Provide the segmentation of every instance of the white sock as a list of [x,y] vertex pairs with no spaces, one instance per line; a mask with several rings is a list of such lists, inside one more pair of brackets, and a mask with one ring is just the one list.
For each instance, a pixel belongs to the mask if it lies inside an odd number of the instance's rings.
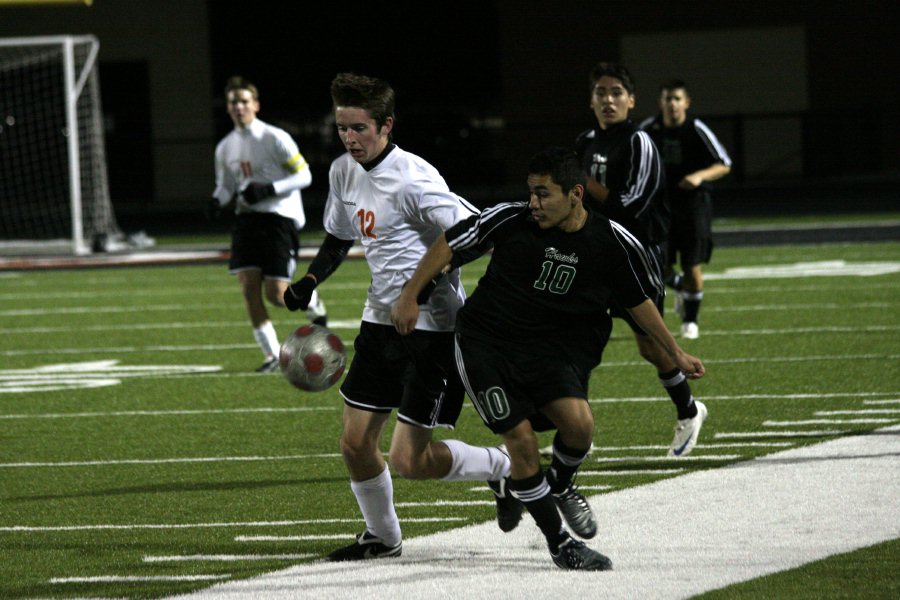
[[475,447],[457,440],[444,440],[438,443],[444,443],[452,453],[452,463],[449,473],[441,479],[449,481],[471,480],[480,481],[498,481],[510,474],[510,461],[508,455],[495,447]]
[[393,490],[390,472],[387,465],[384,471],[376,477],[360,482],[351,481],[351,487],[361,511],[368,531],[381,539],[386,545],[391,546],[399,544],[402,539],[400,524],[393,505]]
[[255,339],[267,360],[273,358],[279,354],[280,346],[274,326],[271,321],[265,321],[261,326],[253,330]]

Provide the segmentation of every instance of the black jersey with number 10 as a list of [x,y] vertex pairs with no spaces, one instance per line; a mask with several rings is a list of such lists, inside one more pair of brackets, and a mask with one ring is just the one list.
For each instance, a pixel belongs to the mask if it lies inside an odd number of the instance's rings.
[[490,262],[476,289],[457,315],[457,330],[466,336],[549,352],[592,356],[598,363],[612,326],[607,309],[612,299],[627,307],[636,306],[655,293],[652,288],[661,286],[648,267],[649,259],[643,247],[625,228],[589,210],[585,225],[578,231],[569,233],[557,228],[541,229],[532,219],[526,202],[499,204],[456,224],[446,231],[447,242],[455,252],[492,241],[494,249]]

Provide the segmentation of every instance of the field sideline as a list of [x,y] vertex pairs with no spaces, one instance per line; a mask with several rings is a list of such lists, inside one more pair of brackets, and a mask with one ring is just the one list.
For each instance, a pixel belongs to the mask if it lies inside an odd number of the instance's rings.
[[[577,592],[578,576],[554,570],[529,518],[513,536],[502,536],[492,522],[493,504],[486,486],[395,480],[395,497],[405,533],[405,555],[364,592],[369,598],[415,596],[427,588],[437,597],[518,597],[527,594],[475,588],[475,580],[524,582],[545,597],[596,596],[628,597],[629,575],[660,584],[639,597],[683,598],[709,591],[703,598],[883,598],[900,596],[900,534],[898,425],[900,421],[900,353],[895,342],[900,325],[900,242],[718,248],[708,272],[700,338],[684,346],[704,360],[710,373],[693,388],[711,410],[698,447],[688,460],[665,459],[675,412],[620,324],[591,383],[591,403],[597,421],[596,450],[578,478],[601,519],[601,532],[590,544],[612,556],[617,569],[595,587]],[[249,332],[236,283],[221,263],[192,265],[0,272],[0,598],[172,597],[229,582],[206,593],[221,594],[275,580],[282,597],[344,597],[360,592],[355,574],[370,577],[369,565],[330,570],[319,558],[360,531],[361,524],[337,447],[341,404],[336,389],[311,395],[292,390],[280,376],[252,373],[262,359]],[[349,261],[321,288],[334,330],[348,343],[354,337],[368,278],[363,261]],[[761,568],[767,557],[731,553],[743,533],[728,509],[766,528],[750,533],[748,548],[769,541],[791,556],[782,569]],[[453,435],[477,444],[496,444],[496,440],[467,406]],[[272,316],[282,337],[303,320],[302,316],[276,310]],[[683,559],[699,572],[718,569],[721,576],[699,587],[681,567]],[[553,596],[532,573],[546,573],[573,594]],[[652,535],[627,537],[627,527],[654,524]],[[759,471],[778,476],[758,485],[740,478]],[[686,507],[683,515],[652,515],[652,507]],[[468,289],[475,289],[480,262],[463,276]],[[403,588],[404,581],[426,586],[420,571],[434,571],[427,587]],[[335,570],[345,581],[328,582]],[[267,597],[258,588],[246,597]],[[725,517],[704,521],[705,512]],[[828,543],[813,545],[823,533]]]

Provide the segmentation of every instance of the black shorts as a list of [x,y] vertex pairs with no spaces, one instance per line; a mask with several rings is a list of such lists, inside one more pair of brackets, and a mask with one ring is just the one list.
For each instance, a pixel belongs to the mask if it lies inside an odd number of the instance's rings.
[[550,429],[552,425],[539,409],[550,402],[563,397],[587,398],[590,366],[577,364],[555,351],[542,353],[538,345],[529,350],[486,342],[469,336],[456,335],[456,362],[466,390],[482,420],[493,432],[501,434],[510,430],[524,420],[529,418],[535,430]]
[[667,256],[669,265],[674,265],[679,261],[683,270],[687,270],[696,265],[709,262],[712,254],[713,245],[712,234],[712,204],[710,195],[704,191],[700,191],[683,202],[679,202],[677,210],[673,211],[670,225]]
[[232,232],[231,257],[228,264],[230,272],[235,273],[242,270],[257,269],[262,272],[263,277],[275,279],[291,280],[296,266],[296,259],[299,246],[299,236],[293,220],[274,213],[243,213],[238,215]]
[[410,424],[428,428],[441,427],[453,428],[460,414],[464,397],[464,392],[453,363],[453,333],[416,330],[408,336],[401,336],[394,327],[363,321],[354,344],[355,353],[348,372],[340,390],[346,405],[362,410],[386,414],[398,408],[398,419]]

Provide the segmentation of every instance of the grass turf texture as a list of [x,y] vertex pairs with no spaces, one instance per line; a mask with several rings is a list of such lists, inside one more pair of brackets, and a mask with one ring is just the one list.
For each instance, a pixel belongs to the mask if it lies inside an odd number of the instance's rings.
[[[0,560],[0,597],[156,597],[198,589],[213,581],[50,582],[55,578],[119,575],[141,578],[208,576],[246,577],[322,556],[352,538],[363,527],[338,450],[341,401],[336,387],[318,394],[293,390],[280,375],[253,374],[262,357],[251,338],[237,284],[222,265],[192,266],[0,273],[0,361]],[[900,243],[720,249],[709,266],[699,339],[683,345],[706,362],[709,377],[693,384],[695,395],[707,402],[711,415],[694,455],[710,460],[659,462],[671,437],[674,413],[650,366],[640,361],[630,332],[618,321],[602,365],[591,377],[591,400],[598,425],[591,471],[618,470],[635,474],[601,479],[619,489],[673,475],[648,472],[662,468],[708,469],[780,450],[787,446],[716,446],[744,442],[802,445],[822,441],[829,436],[778,435],[786,431],[869,431],[887,423],[768,425],[764,423],[861,419],[861,415],[821,416],[822,411],[877,409],[863,401],[897,398],[900,388],[897,365],[899,275],[762,278],[725,278],[729,268],[844,260],[852,263],[900,261]],[[897,597],[899,545],[895,541],[704,595],[711,598]],[[487,487],[465,483],[395,481],[395,498],[407,538],[493,518],[493,507]],[[364,261],[349,260],[321,288],[333,325],[350,350],[369,279]],[[113,361],[132,370],[102,376],[121,383],[99,387],[15,391],[12,381],[48,381],[33,368],[89,361]],[[452,436],[485,446],[498,442],[467,405]],[[283,339],[305,316],[274,309],[271,314]],[[342,535],[340,539],[239,541],[235,538]],[[469,267],[463,280],[472,291],[484,261]],[[212,561],[214,555],[259,555],[260,560]],[[761,432],[750,439],[714,437],[725,432]],[[197,555],[207,560],[159,561],[148,558]],[[674,332],[678,324],[669,298],[667,321]],[[436,500],[475,504],[418,506]],[[586,475],[578,479],[582,487],[602,482]],[[191,372],[191,367],[222,367],[215,371]],[[900,416],[867,414],[896,423]],[[449,521],[415,521],[433,517],[458,519]]]

